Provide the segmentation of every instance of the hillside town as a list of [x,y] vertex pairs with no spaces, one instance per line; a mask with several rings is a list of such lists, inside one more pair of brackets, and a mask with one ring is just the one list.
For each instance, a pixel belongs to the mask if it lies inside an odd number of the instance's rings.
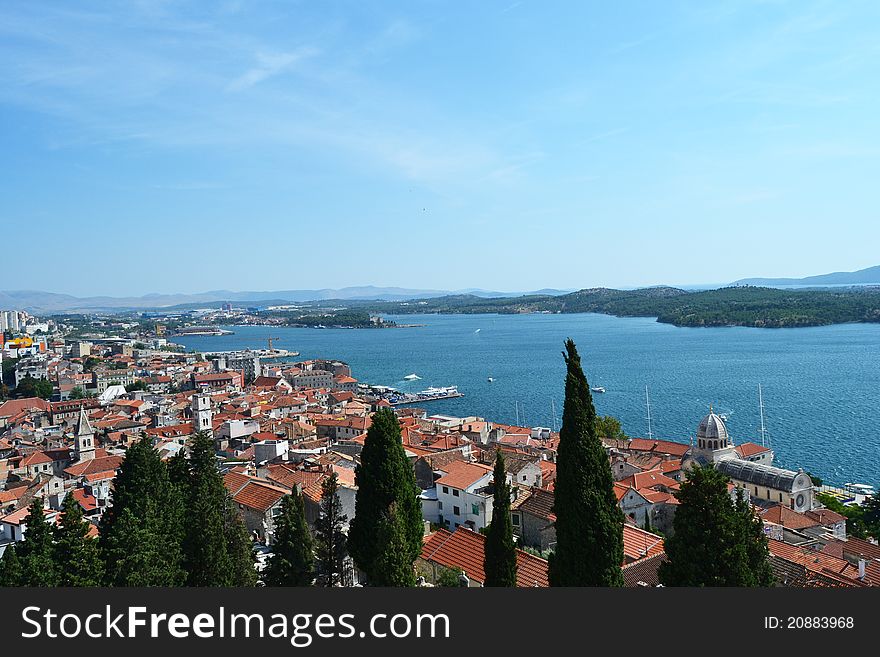
[[[128,448],[145,437],[165,462],[188,452],[199,431],[213,438],[217,469],[252,541],[257,569],[271,556],[284,499],[294,491],[301,494],[310,528],[321,519],[324,484],[334,474],[346,533],[355,513],[357,469],[375,413],[392,409],[390,403],[358,380],[347,363],[331,359],[283,361],[247,351],[208,358],[141,338],[69,339],[50,324],[19,311],[0,312],[5,401],[0,404],[0,552],[26,538],[29,508],[40,499],[49,524],[57,522],[66,497],[74,499],[97,537],[101,518],[113,504],[114,483]],[[744,496],[763,523],[775,585],[797,587],[880,587],[880,549],[875,538],[854,536],[847,528],[847,517],[824,504],[809,473],[775,467],[773,449],[729,435],[724,419],[708,408],[704,418],[694,417],[694,434],[666,439],[601,436],[613,478],[613,491],[624,518],[622,578],[628,587],[660,586],[658,571],[667,558],[665,543],[673,533],[681,486],[690,467],[711,465],[727,477],[730,496]],[[492,522],[495,492],[493,466],[501,451],[510,493],[510,519],[516,544],[516,584],[523,587],[549,586],[547,557],[556,548],[554,501],[560,433],[546,427],[512,426],[481,417],[451,417],[412,405],[394,407],[405,454],[418,485],[424,532],[421,552],[414,565],[420,585],[431,586],[454,580],[465,586],[483,586],[486,531]],[[361,574],[349,557],[339,584],[353,586],[362,582]]]

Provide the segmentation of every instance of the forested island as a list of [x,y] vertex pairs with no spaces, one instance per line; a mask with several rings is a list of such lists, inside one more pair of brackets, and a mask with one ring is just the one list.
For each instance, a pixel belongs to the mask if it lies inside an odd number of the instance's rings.
[[657,317],[657,321],[684,327],[743,326],[765,328],[801,327],[860,322],[880,322],[880,287],[865,287],[787,290],[748,286],[738,286],[702,291],[690,291],[669,287],[658,287],[633,290],[619,290],[604,288],[586,289],[559,296],[540,295],[499,298],[483,298],[466,294],[400,302],[348,302],[349,306],[368,310],[372,313],[403,314],[428,313],[463,314],[495,313],[508,314],[545,312],[554,313],[600,313],[623,317]]
[[265,315],[269,322],[291,327],[322,328],[390,328],[398,326],[392,321],[373,316],[367,312],[358,310],[309,313],[292,313],[286,312],[272,313]]

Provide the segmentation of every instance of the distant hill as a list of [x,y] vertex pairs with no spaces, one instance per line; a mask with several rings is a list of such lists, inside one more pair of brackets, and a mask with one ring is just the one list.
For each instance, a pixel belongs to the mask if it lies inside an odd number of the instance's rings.
[[664,286],[631,290],[619,290],[604,288],[586,289],[560,296],[533,295],[508,298],[483,298],[472,295],[455,295],[402,302],[357,302],[360,309],[389,314],[435,313],[454,314],[497,313],[501,314],[544,313],[600,313],[624,317],[656,317],[658,322],[684,327],[708,327],[739,326],[770,328],[818,326],[854,322],[880,322],[880,288],[851,286],[846,288],[788,290],[769,287],[744,286],[698,291],[690,291]]
[[[42,291],[26,290],[0,291],[0,308],[25,310],[32,313],[108,312],[118,311],[160,309],[189,309],[215,305],[226,302],[241,305],[274,305],[334,300],[347,301],[403,301],[415,299],[427,299],[465,293],[484,298],[521,296],[520,292],[507,293],[475,289],[460,291],[403,288],[397,287],[357,286],[338,289],[315,289],[272,291],[242,291],[218,290],[196,293],[149,294],[137,297],[121,297],[103,296],[79,297]],[[560,290],[544,290],[539,293],[550,296],[562,295],[568,292]]]
[[800,278],[749,278],[736,281],[731,285],[749,285],[771,287],[798,286],[867,285],[880,285],[880,266],[875,266],[852,272],[837,272]]

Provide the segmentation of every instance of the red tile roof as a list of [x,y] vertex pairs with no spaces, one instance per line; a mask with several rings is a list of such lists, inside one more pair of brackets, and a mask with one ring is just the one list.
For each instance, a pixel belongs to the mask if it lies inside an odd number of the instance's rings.
[[20,463],[20,467],[42,464],[51,463],[54,461],[43,452],[35,452],[23,457]]
[[232,497],[239,492],[251,479],[249,476],[234,471],[230,471],[225,474],[223,478],[224,480],[224,484]]
[[858,581],[858,567],[845,560],[825,554],[817,550],[790,545],[770,538],[768,544],[771,555],[802,566],[811,571],[819,573],[829,573]]
[[65,473],[73,477],[77,477],[97,473],[102,473],[108,471],[114,471],[118,470],[123,460],[123,456],[103,456],[79,463],[77,463],[65,469]]
[[799,513],[783,505],[777,504],[761,512],[761,516],[764,521],[775,524],[795,530],[799,530],[819,526],[820,522],[816,519],[805,514]]
[[662,538],[656,535],[641,529],[625,524],[623,528],[624,556],[627,562],[634,561],[646,557],[650,557],[664,553],[664,543]]
[[97,509],[97,501],[95,497],[87,493],[84,488],[79,488],[70,493],[79,504],[84,512],[89,512]]
[[636,473],[620,481],[619,483],[626,486],[631,486],[637,490],[641,490],[647,488],[663,487],[675,489],[679,488],[679,483],[663,474],[660,470],[651,470],[649,471]]
[[[452,569],[461,569],[473,581],[481,583],[485,582],[485,573],[483,566],[485,536],[460,526],[453,534],[442,529],[426,537],[421,554],[421,559]],[[517,587],[549,587],[547,561],[527,553],[517,549]]]
[[0,405],[0,417],[12,416],[25,411],[43,411],[48,412],[50,409],[50,403],[40,398],[29,398],[13,400],[9,400]]
[[684,456],[690,448],[688,444],[671,441],[661,440],[651,440],[639,438],[634,438],[627,444],[628,449],[635,451],[646,451],[679,456]]
[[735,450],[739,454],[741,458],[745,458],[770,451],[769,448],[757,444],[755,443],[747,442],[735,446]]
[[471,463],[459,460],[453,460],[437,469],[447,473],[434,482],[438,485],[443,485],[463,490],[473,485],[488,474],[492,472],[493,468],[489,466],[477,463]]
[[289,492],[285,489],[255,480],[251,480],[234,495],[233,499],[238,503],[263,512],[267,511],[284,497]]

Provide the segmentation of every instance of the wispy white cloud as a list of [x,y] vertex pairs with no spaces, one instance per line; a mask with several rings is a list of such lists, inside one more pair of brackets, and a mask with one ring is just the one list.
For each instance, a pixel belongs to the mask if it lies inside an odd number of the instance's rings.
[[240,76],[234,79],[226,88],[230,91],[241,91],[249,88],[269,78],[289,72],[301,61],[316,56],[319,52],[316,48],[305,46],[292,52],[276,53],[261,52],[256,54],[257,65],[250,69]]

